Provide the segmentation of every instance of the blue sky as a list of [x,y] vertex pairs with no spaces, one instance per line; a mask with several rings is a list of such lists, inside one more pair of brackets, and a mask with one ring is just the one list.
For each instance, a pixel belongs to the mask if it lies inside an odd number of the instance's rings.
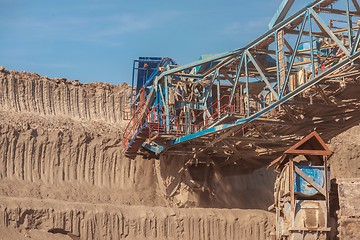
[[77,79],[83,83],[99,81],[117,84],[131,81],[132,61],[140,56],[166,56],[174,58],[179,64],[185,64],[197,60],[201,54],[216,53],[232,50],[243,46],[267,30],[267,25],[282,0],[231,0],[165,1],[161,0],[149,1],[140,0],[134,1],[116,0],[78,0],[74,1],[66,0],[0,0],[0,65],[10,69],[33,72],[50,77],[65,77],[72,80]]

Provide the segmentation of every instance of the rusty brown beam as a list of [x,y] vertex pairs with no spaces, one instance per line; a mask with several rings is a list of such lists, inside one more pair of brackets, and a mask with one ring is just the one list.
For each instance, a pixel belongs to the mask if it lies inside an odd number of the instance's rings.
[[248,162],[252,164],[257,164],[255,165],[263,166],[264,164],[259,161],[258,161],[254,159],[246,158],[246,155],[244,159],[244,157],[230,142],[224,139],[224,140],[221,141],[230,148],[234,153],[236,155],[241,159],[238,160],[243,160]]
[[357,0],[352,0],[353,4],[355,7],[358,13],[359,11],[360,13],[360,6]]
[[[330,13],[333,14],[346,15],[347,13],[347,11],[345,10],[336,9],[328,8],[319,8],[320,12]],[[351,11],[348,13],[352,16],[360,16],[360,12],[356,11]]]
[[[287,34],[291,34],[298,35],[300,34],[300,31],[291,29],[287,29],[289,30],[285,30],[286,35]],[[327,35],[321,32],[312,32],[312,35],[316,37],[327,37]],[[304,31],[303,30],[302,35],[307,36],[311,35],[310,34],[310,32],[308,31]]]

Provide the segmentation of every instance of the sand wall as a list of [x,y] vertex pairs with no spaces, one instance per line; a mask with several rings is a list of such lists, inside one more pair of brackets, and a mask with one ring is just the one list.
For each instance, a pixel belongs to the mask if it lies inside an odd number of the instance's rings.
[[340,134],[336,137],[332,139],[330,145],[330,149],[334,152],[330,159],[331,169],[331,178],[358,178],[360,175],[360,125],[358,125]]
[[[129,90],[128,85],[115,86],[107,84],[97,83],[83,85],[63,79],[51,79],[35,74],[3,70],[0,75],[0,194],[8,196],[47,197],[73,201],[94,202],[104,202],[134,204],[161,205],[161,199],[156,193],[156,182],[154,176],[154,162],[139,158],[135,160],[128,159],[123,156],[121,143],[122,129],[126,122],[121,119]],[[20,186],[17,189],[11,186]]]
[[76,119],[99,120],[111,123],[122,121],[123,117],[123,108],[128,100],[129,86],[122,84],[118,86],[102,83],[81,84],[77,81],[71,81],[61,78],[50,79],[46,77],[33,73],[10,71],[3,69],[0,72],[0,105],[2,110],[9,110],[17,112],[30,112],[46,116],[55,115],[62,115]]
[[0,225],[17,228],[31,235],[31,228],[46,232],[54,228],[63,232],[70,232],[74,239],[189,239],[205,240],[216,239],[227,239],[266,240],[272,230],[273,215],[263,211],[208,209],[176,209],[160,207],[130,206],[117,206],[105,204],[98,205],[73,203],[51,200],[42,200],[26,199],[25,204],[22,199],[0,197]]

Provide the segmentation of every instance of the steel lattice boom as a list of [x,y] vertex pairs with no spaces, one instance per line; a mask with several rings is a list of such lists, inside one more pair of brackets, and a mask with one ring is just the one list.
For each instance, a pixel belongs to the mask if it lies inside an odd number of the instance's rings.
[[360,9],[357,1],[341,0],[316,0],[290,17],[285,17],[291,4],[284,4],[282,9],[272,22],[271,29],[245,47],[223,54],[207,56],[196,62],[178,67],[173,60],[167,58],[162,60],[144,86],[137,90],[137,97],[132,97],[132,109],[133,117],[124,133],[124,142],[125,154],[129,157],[134,157],[139,154],[151,155],[182,156],[186,159],[188,165],[201,163],[210,164],[219,168],[229,167],[235,171],[249,171],[264,166],[295,142],[315,129],[326,141],[360,121],[359,104],[360,51],[359,47],[360,33],[359,29]]

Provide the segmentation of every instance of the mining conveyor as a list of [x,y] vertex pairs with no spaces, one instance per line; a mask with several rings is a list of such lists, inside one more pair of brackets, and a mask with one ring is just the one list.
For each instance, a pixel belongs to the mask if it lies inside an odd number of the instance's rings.
[[[131,158],[141,155],[159,158],[162,165],[161,176],[170,179],[167,175],[175,175],[165,185],[166,195],[173,195],[179,186],[180,178],[191,177],[192,189],[208,190],[207,179],[210,171],[217,170],[235,174],[251,172],[255,169],[265,166],[290,146],[314,130],[326,141],[358,123],[360,119],[359,105],[360,51],[359,47],[360,33],[360,8],[357,0],[316,0],[291,15],[293,1],[284,0],[269,25],[270,29],[265,33],[244,47],[226,53],[202,56],[198,61],[181,66],[169,58],[140,58],[134,71],[133,85],[134,89],[131,99],[132,118],[124,132],[123,139],[125,155]],[[168,166],[173,166],[171,174]]]

